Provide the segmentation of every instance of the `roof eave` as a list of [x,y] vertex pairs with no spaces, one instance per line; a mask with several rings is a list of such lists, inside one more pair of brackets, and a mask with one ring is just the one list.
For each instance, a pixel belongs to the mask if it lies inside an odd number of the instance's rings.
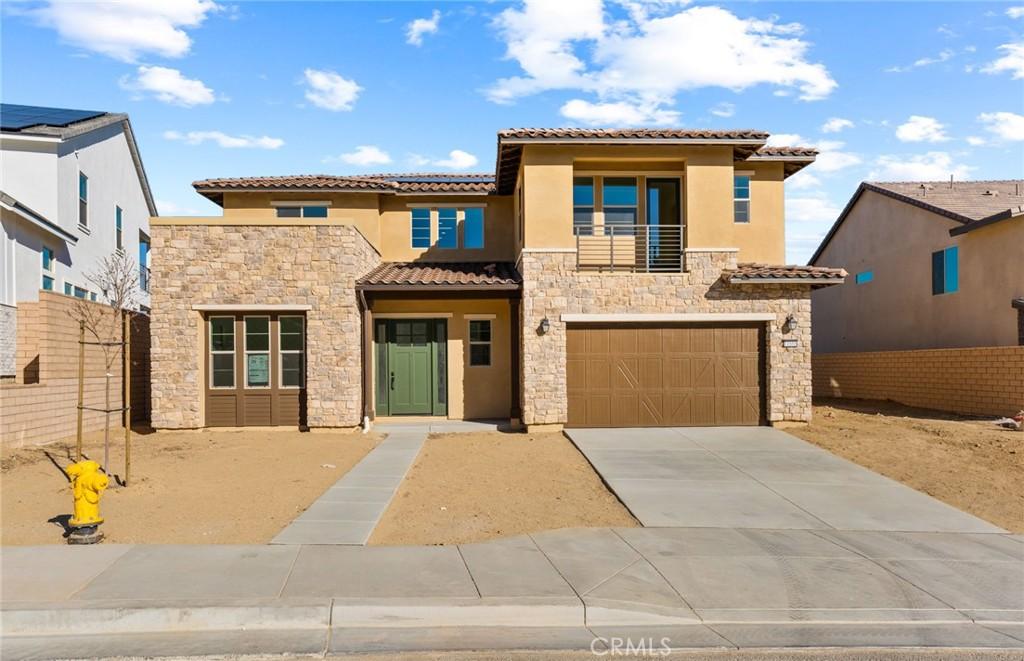
[[954,237],[1004,221],[1024,217],[1024,212],[1017,211],[1015,214],[1012,209],[1008,209],[978,221],[977,221],[953,228],[949,230],[950,237]]
[[23,205],[7,193],[0,191],[0,207],[8,210],[48,233],[73,245],[78,243],[78,236],[64,229],[57,224],[49,220],[37,212]]
[[418,283],[370,284],[357,283],[355,287],[357,291],[373,292],[378,291],[407,291],[411,290],[430,291],[512,291],[521,289],[523,285],[516,283],[474,284]]
[[731,284],[795,284],[817,286],[826,286],[845,283],[845,277],[815,278],[764,278],[736,276],[730,276],[727,281]]

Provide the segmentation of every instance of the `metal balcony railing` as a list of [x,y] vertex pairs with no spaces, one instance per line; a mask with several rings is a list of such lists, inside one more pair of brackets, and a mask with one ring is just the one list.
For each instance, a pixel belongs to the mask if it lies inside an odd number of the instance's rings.
[[684,271],[684,225],[655,225],[591,224],[574,226],[578,270],[587,271],[637,273],[678,273]]

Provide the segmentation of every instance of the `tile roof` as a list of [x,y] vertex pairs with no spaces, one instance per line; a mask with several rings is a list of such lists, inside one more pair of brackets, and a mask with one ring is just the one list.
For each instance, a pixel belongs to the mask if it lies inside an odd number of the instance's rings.
[[418,262],[390,262],[382,264],[357,280],[357,286],[365,288],[385,287],[448,286],[454,288],[464,287],[514,289],[520,287],[521,277],[512,262],[464,262],[442,263]]
[[194,182],[193,187],[201,194],[218,203],[223,192],[239,190],[290,191],[378,192],[388,194],[445,193],[488,194],[494,191],[494,176],[488,173],[394,173],[345,176],[320,174],[280,176],[263,176],[207,179]]
[[740,140],[763,141],[769,137],[769,133],[751,129],[727,130],[687,129],[601,128],[515,128],[498,131],[499,141],[513,139],[560,139],[581,140],[604,139],[669,139],[692,140]]
[[815,264],[864,191],[874,192],[913,205],[962,224],[950,230],[950,235],[955,236],[1000,221],[1024,216],[1024,180],[1012,180],[945,181],[881,182],[862,182],[816,250],[808,263]]
[[813,158],[817,156],[819,152],[816,148],[797,146],[766,146],[760,148],[751,158],[764,157],[806,157]]
[[771,265],[755,263],[739,263],[735,269],[723,270],[722,277],[731,284],[774,282],[779,281],[805,282],[812,285],[819,284],[823,285],[840,283],[847,275],[845,269],[795,265]]

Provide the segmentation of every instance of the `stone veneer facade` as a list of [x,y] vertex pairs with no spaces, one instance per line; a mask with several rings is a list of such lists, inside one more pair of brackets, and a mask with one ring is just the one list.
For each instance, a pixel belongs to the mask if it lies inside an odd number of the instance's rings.
[[[722,270],[736,267],[736,252],[689,250],[686,255],[687,271],[679,274],[622,274],[577,272],[575,252],[569,251],[527,251],[522,254],[520,267],[523,278],[523,315],[522,364],[523,422],[527,425],[564,424],[567,419],[566,325],[560,318],[563,313],[773,313],[776,320],[768,322],[766,392],[768,422],[811,420],[811,315],[810,285],[798,284],[730,285],[721,280]],[[790,313],[796,318],[797,328],[784,334],[782,326]],[[536,331],[545,316],[550,322],[550,331],[542,335]],[[797,339],[797,348],[783,348],[782,339]]]
[[237,304],[241,311],[248,305],[283,304],[312,306],[307,313],[307,421],[310,427],[351,427],[360,423],[362,398],[360,317],[354,288],[356,279],[381,263],[379,255],[354,226],[153,225],[152,230],[152,425],[157,428],[195,428],[203,426],[203,319],[191,306],[199,304]]

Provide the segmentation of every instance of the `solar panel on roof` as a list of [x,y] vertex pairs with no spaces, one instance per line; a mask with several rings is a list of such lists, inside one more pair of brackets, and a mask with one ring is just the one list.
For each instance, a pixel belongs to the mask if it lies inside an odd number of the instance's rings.
[[0,130],[20,130],[31,126],[44,125],[59,127],[65,127],[75,123],[106,114],[104,111],[97,111],[55,108],[9,104],[0,104]]

